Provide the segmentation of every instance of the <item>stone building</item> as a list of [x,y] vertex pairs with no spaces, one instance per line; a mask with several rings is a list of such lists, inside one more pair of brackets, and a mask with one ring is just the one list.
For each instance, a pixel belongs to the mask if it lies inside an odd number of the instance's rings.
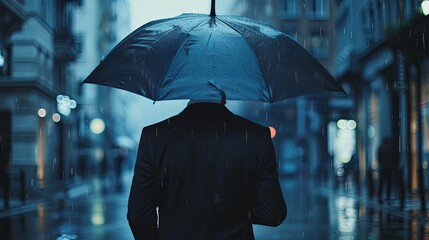
[[338,54],[335,66],[336,76],[351,87],[351,93],[356,103],[356,118],[358,119],[357,150],[359,157],[362,182],[377,179],[378,163],[376,152],[383,138],[388,137],[394,141],[395,163],[398,169],[395,187],[402,192],[419,193],[423,198],[426,194],[428,161],[428,113],[427,108],[429,99],[428,88],[429,79],[427,53],[429,20],[422,11],[426,1],[401,0],[397,1],[379,0],[354,1],[345,0],[337,1],[338,21],[337,35],[338,41],[337,50]]
[[68,119],[73,117],[73,100],[68,97],[67,106],[71,112],[70,116],[66,117],[60,113],[57,104],[57,96],[70,94],[68,64],[75,59],[78,51],[76,40],[71,32],[69,27],[72,20],[70,16],[73,6],[80,4],[79,0],[63,0],[57,1],[47,0],[35,1],[13,0],[2,0],[0,4],[1,34],[0,40],[1,52],[5,59],[0,73],[0,107],[2,115],[2,130],[10,133],[7,140],[8,146],[2,155],[7,157],[1,159],[2,163],[7,162],[8,174],[11,184],[11,197],[24,194],[23,198],[28,198],[49,187],[54,186],[56,181],[65,179],[72,156],[70,150],[72,137],[69,137],[73,126]]

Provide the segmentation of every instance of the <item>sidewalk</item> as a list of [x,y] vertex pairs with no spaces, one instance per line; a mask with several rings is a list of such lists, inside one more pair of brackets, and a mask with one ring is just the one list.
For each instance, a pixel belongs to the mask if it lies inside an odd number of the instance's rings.
[[42,190],[36,194],[32,197],[22,201],[18,198],[11,198],[9,202],[9,207],[5,208],[3,201],[0,201],[0,218],[16,215],[31,211],[36,209],[38,205],[42,203],[50,200],[63,199],[69,199],[77,197],[92,192],[93,188],[91,181],[93,179],[87,179],[83,180],[80,180],[76,182],[67,184],[60,183],[52,186],[48,188]]
[[370,208],[382,211],[393,216],[400,217],[406,219],[419,221],[422,224],[429,224],[429,202],[426,197],[426,213],[422,212],[420,196],[417,194],[409,193],[405,196],[403,208],[401,210],[401,200],[398,194],[391,194],[390,200],[384,199],[380,203],[377,196],[370,197],[367,189],[360,189],[355,185],[342,183],[345,185],[336,188],[332,186],[320,186],[320,191],[321,195],[325,195],[332,194],[340,196],[344,196],[353,199],[358,203]]
[[[9,208],[4,208],[4,202],[0,198],[0,218],[16,215],[35,210],[39,204],[54,200],[67,199],[71,199],[90,194],[99,191],[105,191],[107,187],[111,191],[116,191],[118,190],[114,183],[112,178],[108,177],[101,179],[99,176],[95,175],[87,178],[76,179],[72,182],[66,183],[59,182],[56,184],[39,192],[31,198],[21,201],[17,197],[13,198],[9,201]],[[124,171],[121,178],[123,186],[129,186],[133,172],[131,171]]]

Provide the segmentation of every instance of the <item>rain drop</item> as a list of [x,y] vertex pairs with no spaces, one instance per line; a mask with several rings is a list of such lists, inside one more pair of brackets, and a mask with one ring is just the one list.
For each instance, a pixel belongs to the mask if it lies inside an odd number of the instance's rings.
[[220,200],[219,193],[215,193],[214,198],[214,204],[219,204],[220,202]]

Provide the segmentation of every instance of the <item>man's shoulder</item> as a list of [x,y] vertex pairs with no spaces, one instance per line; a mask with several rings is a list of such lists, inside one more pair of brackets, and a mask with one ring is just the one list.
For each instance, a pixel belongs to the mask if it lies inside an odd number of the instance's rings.
[[267,128],[267,127],[254,121],[248,119],[239,115],[233,114],[232,114],[233,116],[232,117],[234,120],[235,121],[244,127],[248,127],[258,129],[263,129]]
[[[143,131],[148,134],[158,134],[162,132],[169,131],[175,131],[179,129],[192,127],[192,123],[194,119],[189,119],[189,117],[181,114],[176,115],[156,123],[147,126],[143,128]],[[268,127],[244,117],[231,112],[228,110],[223,113],[222,117],[218,118],[218,123],[222,125],[226,124],[232,126],[237,129],[241,128],[245,130],[252,131],[266,131]]]
[[155,123],[149,125],[144,127],[143,130],[145,132],[152,132],[157,130],[158,129],[162,129],[167,127],[170,126],[173,121],[175,121],[175,117],[177,116],[173,116],[173,117],[168,118],[159,122]]

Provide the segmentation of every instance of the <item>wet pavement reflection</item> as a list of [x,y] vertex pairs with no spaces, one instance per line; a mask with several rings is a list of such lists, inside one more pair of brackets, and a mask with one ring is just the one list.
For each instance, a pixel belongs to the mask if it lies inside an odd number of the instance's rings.
[[[294,177],[282,177],[281,181],[288,208],[288,217],[278,228],[254,226],[255,236],[257,240],[284,239],[384,239],[388,240],[403,239],[429,239],[429,225],[423,223],[417,219],[404,218],[401,214],[372,206],[368,207],[366,203],[331,189],[328,185],[311,179],[306,176],[298,176]],[[0,218],[0,239],[34,239],[38,240],[53,239],[132,239],[132,235],[128,227],[126,219],[128,188],[119,191],[106,185],[102,186],[101,181],[95,179],[88,183],[90,187],[85,190],[83,194],[72,198],[57,198],[28,204],[24,207],[30,208],[25,211],[8,210],[11,215]],[[127,174],[124,178],[125,186],[129,185],[131,175]]]
[[132,235],[128,228],[128,224],[126,220],[127,202],[128,193],[125,191],[118,191],[114,189],[103,189],[99,180],[92,180],[90,189],[93,191],[85,193],[81,196],[70,199],[65,198],[48,200],[36,204],[35,209],[24,214],[16,215],[0,219],[0,236],[5,236],[5,239],[34,239],[38,240],[53,239],[59,239],[63,240],[70,239],[132,239]]
[[255,227],[255,235],[257,239],[265,240],[272,239],[348,239],[380,239],[385,240],[408,239],[412,240],[429,239],[428,228],[429,224],[424,224],[415,219],[411,219],[403,218],[399,212],[385,211],[382,206],[378,206],[370,203],[378,201],[375,199],[366,201],[359,201],[359,196],[354,197],[350,197],[346,194],[342,194],[338,189],[332,189],[329,185],[313,180],[309,180],[305,177],[290,178],[283,179],[282,184],[285,197],[288,204],[288,216],[284,223],[277,228],[273,228],[258,226]]

